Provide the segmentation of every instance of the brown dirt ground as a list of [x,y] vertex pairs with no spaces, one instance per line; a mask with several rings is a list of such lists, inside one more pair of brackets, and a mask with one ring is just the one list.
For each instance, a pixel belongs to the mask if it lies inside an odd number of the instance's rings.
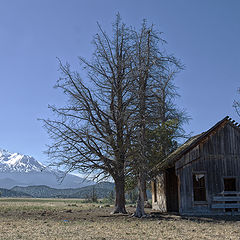
[[128,207],[129,215],[110,215],[113,207],[97,204],[84,204],[77,200],[29,199],[0,199],[0,239],[8,240],[17,239],[37,239],[42,240],[46,239],[50,240],[55,239],[59,240],[64,239],[86,239],[107,240],[118,239],[125,240],[134,239],[138,240],[143,239],[149,239],[153,240],[162,239],[240,239],[240,217],[194,217],[181,217],[176,215],[160,214],[155,217],[141,219],[137,219],[131,216],[134,210],[132,207]]

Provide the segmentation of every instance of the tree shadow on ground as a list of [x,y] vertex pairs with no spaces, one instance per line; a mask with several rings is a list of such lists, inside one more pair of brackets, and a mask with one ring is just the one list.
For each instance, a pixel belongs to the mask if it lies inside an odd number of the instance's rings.
[[181,216],[180,214],[176,213],[152,213],[151,215],[150,213],[150,218],[159,220],[172,221],[179,221],[183,220],[190,221],[198,223],[208,223],[212,222],[216,223],[230,222],[236,222],[240,221],[240,215],[213,215],[215,216],[210,215],[192,216],[187,215]]

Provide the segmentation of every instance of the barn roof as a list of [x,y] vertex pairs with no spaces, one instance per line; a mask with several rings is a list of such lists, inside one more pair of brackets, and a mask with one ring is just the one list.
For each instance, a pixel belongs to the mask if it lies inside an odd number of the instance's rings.
[[156,166],[157,169],[165,169],[174,166],[175,162],[178,160],[185,154],[200,143],[201,141],[205,139],[210,135],[215,132],[221,127],[225,126],[226,123],[228,123],[239,130],[239,126],[240,124],[234,123],[236,121],[232,121],[230,120],[232,119],[227,116],[224,118],[207,131],[197,135],[190,138],[183,144],[179,147],[167,157]]

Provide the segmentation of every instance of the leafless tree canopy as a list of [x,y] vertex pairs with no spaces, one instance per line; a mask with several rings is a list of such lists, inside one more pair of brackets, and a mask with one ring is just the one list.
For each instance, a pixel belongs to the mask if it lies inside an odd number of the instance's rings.
[[[236,112],[240,118],[240,101],[236,100],[234,100],[233,107],[235,108]],[[240,95],[240,89],[239,87],[238,92]]]
[[132,66],[133,70],[133,77],[135,80],[136,87],[135,94],[136,96],[135,101],[136,109],[134,119],[136,128],[134,146],[136,152],[131,163],[133,167],[132,167],[137,177],[139,193],[139,196],[135,216],[140,217],[145,215],[144,208],[144,195],[146,191],[146,182],[151,165],[150,163],[148,153],[149,153],[148,144],[150,139],[148,139],[147,132],[152,131],[167,123],[170,120],[175,120],[175,129],[174,134],[179,133],[183,133],[181,126],[185,118],[183,112],[176,108],[173,100],[177,95],[173,80],[175,76],[182,68],[181,63],[174,56],[167,54],[163,47],[165,42],[161,37],[161,33],[157,32],[153,26],[148,27],[146,21],[143,21],[140,31],[133,30],[134,53],[135,55]]
[[116,188],[116,207],[115,212],[125,213],[125,198],[124,191],[126,170],[133,166],[138,177],[140,213],[136,216],[144,216],[144,211],[142,199],[144,188],[143,186],[146,182],[146,174],[149,169],[149,162],[147,156],[147,138],[146,133],[147,129],[154,130],[160,123],[164,123],[171,119],[180,120],[181,113],[175,109],[172,99],[177,95],[173,82],[174,76],[182,67],[179,61],[173,56],[167,54],[163,47],[164,41],[161,37],[161,33],[156,32],[153,26],[148,27],[145,20],[142,25],[140,30],[129,28],[122,22],[118,14],[113,27],[113,33],[112,37],[105,33],[98,23],[99,31],[94,38],[93,42],[95,49],[91,61],[79,57],[80,62],[87,75],[87,79],[82,79],[79,73],[72,70],[69,64],[64,64],[59,60],[61,76],[56,85],[68,98],[68,102],[65,107],[49,106],[56,115],[54,120],[50,119],[43,120],[48,133],[53,140],[53,144],[49,146],[48,153],[55,161],[55,165],[67,167],[68,171],[76,170],[92,174],[97,178],[102,178],[110,176],[114,179]]

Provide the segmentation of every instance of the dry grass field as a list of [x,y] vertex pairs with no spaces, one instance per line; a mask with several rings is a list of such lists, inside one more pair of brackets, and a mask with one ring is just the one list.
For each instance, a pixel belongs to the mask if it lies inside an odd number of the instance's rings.
[[[201,217],[182,217],[174,215],[158,215],[158,217],[153,218],[138,219],[134,218],[129,215],[121,216],[110,215],[112,207],[96,204],[85,204],[78,200],[48,199],[6,199],[2,198],[0,201],[0,239],[8,240],[17,239],[32,239],[46,239],[50,240],[55,239],[85,239],[108,240],[119,239],[123,240],[132,239],[141,240],[156,239],[240,239],[240,217],[217,217],[213,218]],[[128,210],[131,214],[135,209],[129,207]]]

